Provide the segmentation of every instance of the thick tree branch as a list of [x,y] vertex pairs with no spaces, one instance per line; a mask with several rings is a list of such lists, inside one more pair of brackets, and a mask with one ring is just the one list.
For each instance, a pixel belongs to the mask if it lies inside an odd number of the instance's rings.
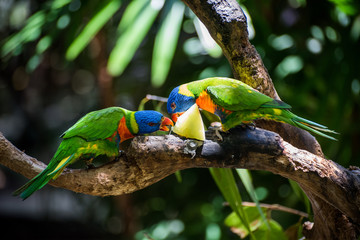
[[[311,201],[314,212],[314,224],[306,223],[304,232],[309,239],[355,239],[359,236],[360,222],[360,186],[359,172],[355,170],[348,170],[329,160],[324,159],[321,149],[315,138],[305,131],[296,128],[289,125],[270,122],[260,122],[258,125],[279,133],[280,135],[262,129],[238,131],[234,130],[226,136],[224,142],[205,141],[204,145],[196,149],[196,154],[194,158],[183,152],[191,152],[191,142],[185,141],[174,136],[140,137],[135,138],[127,151],[127,155],[117,162],[112,162],[99,168],[88,170],[66,170],[52,185],[87,194],[103,196],[129,193],[146,187],[181,169],[192,168],[224,167],[231,168],[245,168],[270,171],[298,182]],[[219,44],[233,69],[234,76],[264,93],[274,98],[278,96],[268,73],[255,49],[248,40],[246,18],[236,0],[184,0],[205,25],[215,40]],[[33,177],[45,168],[44,164],[18,150],[0,134],[0,163],[29,178]]]
[[[248,36],[246,16],[239,5],[236,0],[183,0],[204,24],[213,38],[221,47],[233,70],[234,77],[242,81],[263,93],[275,99],[280,99],[275,89],[272,81],[261,59],[254,46],[249,41]],[[298,148],[304,149],[315,154],[323,156],[321,148],[317,141],[312,135],[305,131],[287,124],[265,121],[259,121],[258,126],[278,133],[287,141]]]
[[[256,50],[249,41],[248,36],[246,18],[241,8],[236,0],[183,0],[193,11],[205,25],[214,39],[222,49],[229,62],[232,67],[234,76],[238,79],[248,84],[262,92],[274,98],[279,99],[270,77],[261,59]],[[336,208],[312,192],[308,191],[305,186],[298,182],[305,192],[311,201],[314,213],[314,220],[315,224],[306,224],[304,233],[307,238],[316,239],[352,239],[354,231],[350,231],[351,226],[348,219]],[[297,148],[304,149],[323,158],[323,154],[319,144],[314,137],[305,131],[286,124],[276,123],[269,121],[258,121],[257,125],[269,130],[279,133],[282,138]],[[336,231],[340,228],[343,231]]]
[[[57,180],[50,183],[55,186],[66,188],[73,191],[87,194],[103,196],[110,195],[117,195],[134,192],[155,183],[178,170],[190,168],[207,168],[211,167],[240,168],[269,171],[299,182],[303,188],[334,206],[358,224],[360,223],[360,177],[357,173],[342,167],[331,160],[327,160],[303,150],[298,149],[283,140],[278,134],[262,129],[249,130],[235,129],[224,136],[224,141],[220,142],[206,140],[202,146],[195,147],[194,157],[190,154],[184,152],[191,152],[193,141],[183,140],[173,135],[138,137],[133,139],[127,151],[126,157],[122,157],[119,161],[109,163],[101,167],[88,170],[76,170],[66,169]],[[45,165],[16,148],[0,133],[0,163],[5,166],[29,178],[33,177],[44,169]]]

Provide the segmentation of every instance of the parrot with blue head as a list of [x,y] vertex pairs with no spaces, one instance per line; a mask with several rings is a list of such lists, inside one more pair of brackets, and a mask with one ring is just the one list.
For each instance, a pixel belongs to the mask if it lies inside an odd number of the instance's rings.
[[290,112],[291,106],[284,102],[279,100],[275,100],[270,97],[263,94],[240,81],[228,78],[213,77],[180,85],[172,90],[169,96],[167,104],[167,110],[174,122],[186,111],[195,104],[201,109],[218,116],[221,122],[221,130],[226,131],[238,125],[251,122],[257,119],[274,120],[274,121],[286,123],[319,135],[332,140],[337,140],[325,133],[337,133],[329,129],[325,126],[300,117]]
[[139,111],[131,111],[118,107],[110,107],[100,110],[91,112],[87,114],[61,135],[62,141],[56,152],[46,168],[40,173],[23,186],[15,191],[13,195],[19,195],[24,200],[36,191],[40,189],[51,180],[55,180],[67,166],[80,160],[85,161],[91,160],[102,155],[111,158],[118,157],[120,153],[119,145],[124,141],[132,138],[138,135],[151,133],[159,130],[164,131],[169,131],[168,126],[173,125],[172,121],[158,112],[149,110]]

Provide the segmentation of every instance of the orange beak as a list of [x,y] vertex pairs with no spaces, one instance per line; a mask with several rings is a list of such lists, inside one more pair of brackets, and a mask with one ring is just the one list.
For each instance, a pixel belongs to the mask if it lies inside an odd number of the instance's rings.
[[169,131],[169,128],[166,126],[172,125],[170,126],[174,126],[173,122],[171,121],[172,120],[166,117],[163,117],[163,118],[160,128],[161,131]]
[[184,112],[179,112],[177,113],[173,113],[171,116],[172,120],[176,123],[178,119],[178,117],[182,115]]

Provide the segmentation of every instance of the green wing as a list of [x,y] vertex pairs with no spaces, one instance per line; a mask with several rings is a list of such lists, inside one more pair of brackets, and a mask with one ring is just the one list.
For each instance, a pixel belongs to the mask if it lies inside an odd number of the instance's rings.
[[130,111],[117,107],[111,107],[104,109],[100,110],[91,112],[86,115],[82,118],[70,128],[63,134],[60,136],[63,138],[70,138],[76,136],[81,137],[88,141],[94,141],[100,139],[104,139],[109,137],[117,130],[119,122],[121,118],[127,115]]
[[228,81],[230,82],[219,81],[219,85],[211,85],[206,88],[207,92],[210,96],[214,103],[225,108],[225,109],[233,111],[250,110],[255,110],[260,107],[283,108],[291,108],[291,106],[283,102],[275,100],[259,92],[247,85],[239,81]]

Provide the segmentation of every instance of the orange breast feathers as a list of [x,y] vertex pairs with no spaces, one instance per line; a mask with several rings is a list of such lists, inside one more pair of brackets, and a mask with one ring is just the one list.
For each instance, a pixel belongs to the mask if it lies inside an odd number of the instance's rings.
[[199,96],[196,100],[196,104],[202,109],[207,111],[211,113],[215,113],[216,107],[216,106],[210,97],[210,96],[206,91],[202,91]]
[[126,124],[126,120],[124,116],[120,121],[119,125],[118,126],[118,131],[120,138],[120,143],[126,140],[134,137],[134,136],[129,130]]

